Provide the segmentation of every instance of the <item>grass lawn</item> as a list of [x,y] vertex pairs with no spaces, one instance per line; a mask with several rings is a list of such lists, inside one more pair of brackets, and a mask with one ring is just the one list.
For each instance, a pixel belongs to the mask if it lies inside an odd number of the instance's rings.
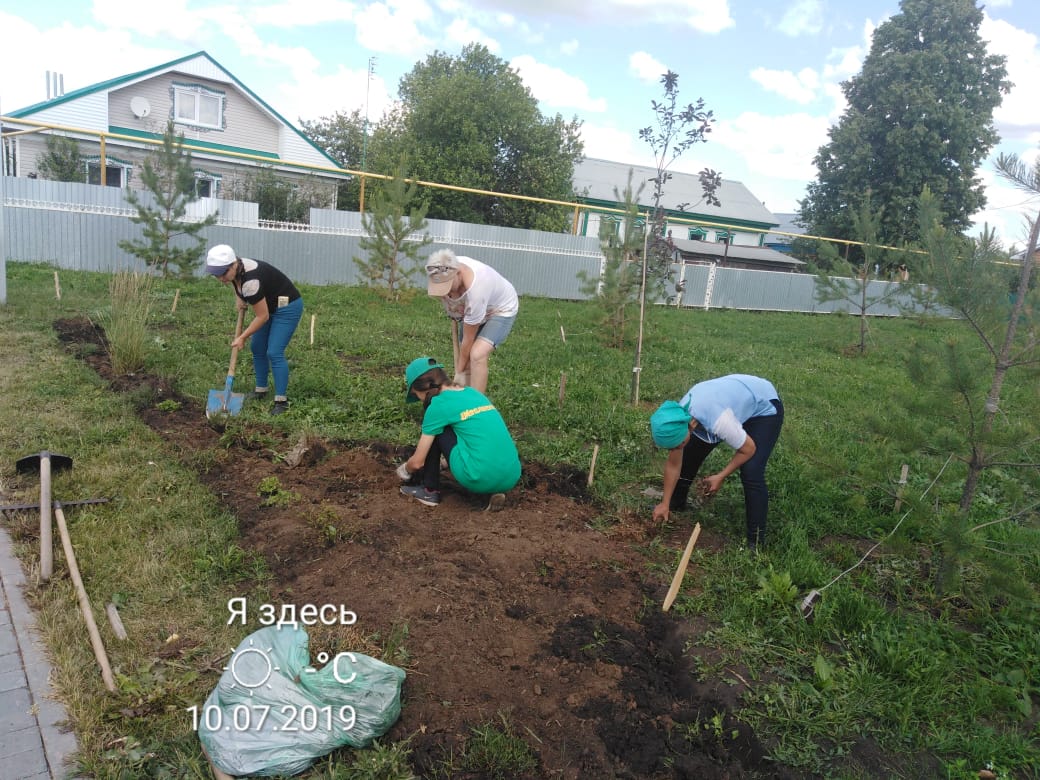
[[[648,521],[665,456],[649,440],[648,416],[663,399],[678,399],[696,381],[728,373],[752,373],[774,381],[787,408],[784,429],[767,473],[771,495],[768,549],[754,556],[743,548],[743,498],[737,477],[695,516],[720,542],[694,551],[700,582],[684,588],[670,614],[703,628],[688,641],[701,677],[743,684],[738,716],[768,746],[769,759],[808,776],[971,778],[987,767],[998,777],[1035,777],[1040,771],[1040,621],[1035,593],[1040,580],[1040,546],[1036,526],[1040,470],[1007,466],[985,473],[971,516],[954,527],[950,518],[964,484],[966,448],[945,447],[960,436],[950,408],[919,410],[905,364],[914,341],[942,342],[963,329],[957,321],[871,319],[868,353],[855,354],[859,323],[851,317],[655,308],[648,315],[638,404],[630,404],[633,352],[605,349],[596,308],[589,303],[523,298],[516,328],[492,360],[488,392],[514,433],[522,460],[584,475],[599,445],[592,492],[598,530]],[[17,457],[46,449],[74,456],[74,469],[54,479],[63,500],[118,495],[112,504],[69,509],[77,559],[101,623],[104,603],[111,600],[134,629],[131,639],[113,646],[119,694],[105,696],[66,576],[29,593],[54,657],[55,675],[80,741],[82,772],[94,778],[209,777],[186,707],[203,702],[245,629],[226,624],[229,597],[267,598],[271,576],[263,560],[241,545],[236,520],[196,476],[213,465],[214,453],[177,451],[137,417],[138,407],[160,401],[117,392],[55,338],[54,320],[86,316],[101,322],[109,308],[108,275],[64,272],[56,301],[53,268],[8,262],[8,304],[0,309],[0,475],[6,501],[34,500],[36,484],[13,474]],[[390,305],[369,289],[303,286],[306,313],[290,346],[292,411],[278,418],[246,418],[241,437],[270,430],[343,443],[413,445],[418,417],[403,402],[403,368],[413,357],[429,354],[451,363],[449,327],[438,306],[423,293]],[[145,368],[204,409],[208,389],[223,387],[235,314],[231,292],[207,278],[189,282],[157,281],[153,290]],[[408,745],[401,742],[319,761],[308,778],[408,778]],[[682,551],[664,543],[666,534],[687,534],[691,515],[677,515],[641,543],[647,568],[668,577]],[[994,550],[995,561],[965,559],[958,579],[939,589],[941,554],[957,545]],[[1037,412],[1036,377],[1010,374],[1008,419]],[[33,582],[39,569],[32,514],[6,519]],[[517,752],[516,735],[491,723],[481,737],[502,755]],[[251,390],[251,360],[242,354],[235,391]],[[188,635],[207,637],[185,655],[163,652]],[[798,604],[811,589],[823,590],[809,621]],[[703,736],[723,728],[709,720],[689,726]],[[1033,442],[1025,460],[1040,463],[1040,446]],[[384,637],[373,652],[392,651]],[[708,465],[728,456],[721,446]]]

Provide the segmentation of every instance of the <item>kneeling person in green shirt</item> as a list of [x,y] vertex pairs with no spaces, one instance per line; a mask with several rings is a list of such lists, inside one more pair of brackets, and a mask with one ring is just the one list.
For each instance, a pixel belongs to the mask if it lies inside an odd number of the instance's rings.
[[422,424],[422,433],[413,455],[396,470],[404,484],[400,491],[428,506],[437,506],[441,500],[440,482],[441,456],[445,457],[453,477],[464,488],[474,493],[490,495],[489,509],[500,509],[504,501],[504,492],[516,486],[521,474],[521,466],[515,445],[501,415],[487,397],[477,390],[453,384],[441,364],[431,357],[420,357],[410,363],[405,372],[407,402],[422,402],[425,408]]

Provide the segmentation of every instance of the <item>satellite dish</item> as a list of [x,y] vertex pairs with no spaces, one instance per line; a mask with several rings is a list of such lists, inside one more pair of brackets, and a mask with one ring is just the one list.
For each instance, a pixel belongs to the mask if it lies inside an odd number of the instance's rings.
[[130,108],[135,117],[142,119],[148,116],[150,112],[150,106],[149,102],[145,97],[135,96],[130,100]]

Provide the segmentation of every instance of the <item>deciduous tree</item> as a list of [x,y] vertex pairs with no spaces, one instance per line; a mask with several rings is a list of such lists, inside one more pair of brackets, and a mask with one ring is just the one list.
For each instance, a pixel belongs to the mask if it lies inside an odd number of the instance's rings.
[[[714,120],[712,112],[706,110],[702,98],[681,108],[678,102],[678,74],[668,70],[659,80],[665,90],[663,101],[652,100],[651,105],[655,115],[656,126],[647,126],[639,131],[640,138],[648,143],[655,157],[656,173],[654,180],[654,208],[647,226],[648,235],[642,261],[642,273],[640,294],[639,332],[632,375],[632,402],[637,403],[639,395],[644,318],[648,284],[662,291],[670,276],[672,259],[672,246],[664,239],[665,213],[662,203],[670,177],[669,168],[687,150],[696,143],[704,142]],[[712,169],[703,169],[699,175],[705,200],[715,205],[720,205],[715,193],[721,182],[721,175]],[[691,204],[676,204],[677,209],[686,210]]]
[[978,167],[999,138],[992,122],[993,112],[1011,86],[1006,79],[1005,57],[990,54],[978,31],[984,15],[973,0],[902,0],[899,12],[878,27],[860,73],[841,85],[848,104],[839,122],[829,131],[830,141],[816,153],[817,179],[808,186],[806,199],[801,202],[801,219],[812,234],[844,239],[854,238],[853,216],[856,204],[868,186],[886,215],[877,235],[881,244],[895,246],[915,243],[918,236],[917,198],[927,185],[940,201],[940,224],[958,233],[969,227],[971,217],[986,204]]
[[[469,44],[457,58],[435,51],[400,80],[399,93],[402,103],[404,135],[401,150],[412,162],[415,178],[454,186],[571,202],[573,165],[582,155],[579,120],[543,116],[532,93],[509,65],[480,44]],[[553,231],[569,228],[570,212],[565,208],[528,201],[431,188],[429,196],[429,217],[474,223]]]

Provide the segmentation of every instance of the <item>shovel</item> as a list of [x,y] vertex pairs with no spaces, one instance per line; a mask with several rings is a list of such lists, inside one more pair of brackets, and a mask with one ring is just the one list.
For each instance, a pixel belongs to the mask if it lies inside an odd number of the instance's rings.
[[[224,389],[220,390],[213,389],[209,391],[206,410],[207,419],[229,415],[236,415],[242,410],[244,399],[244,394],[238,393],[232,393],[232,387],[239,348],[234,346],[232,349],[230,363]],[[241,334],[245,310],[239,308],[235,334],[236,340]]]

